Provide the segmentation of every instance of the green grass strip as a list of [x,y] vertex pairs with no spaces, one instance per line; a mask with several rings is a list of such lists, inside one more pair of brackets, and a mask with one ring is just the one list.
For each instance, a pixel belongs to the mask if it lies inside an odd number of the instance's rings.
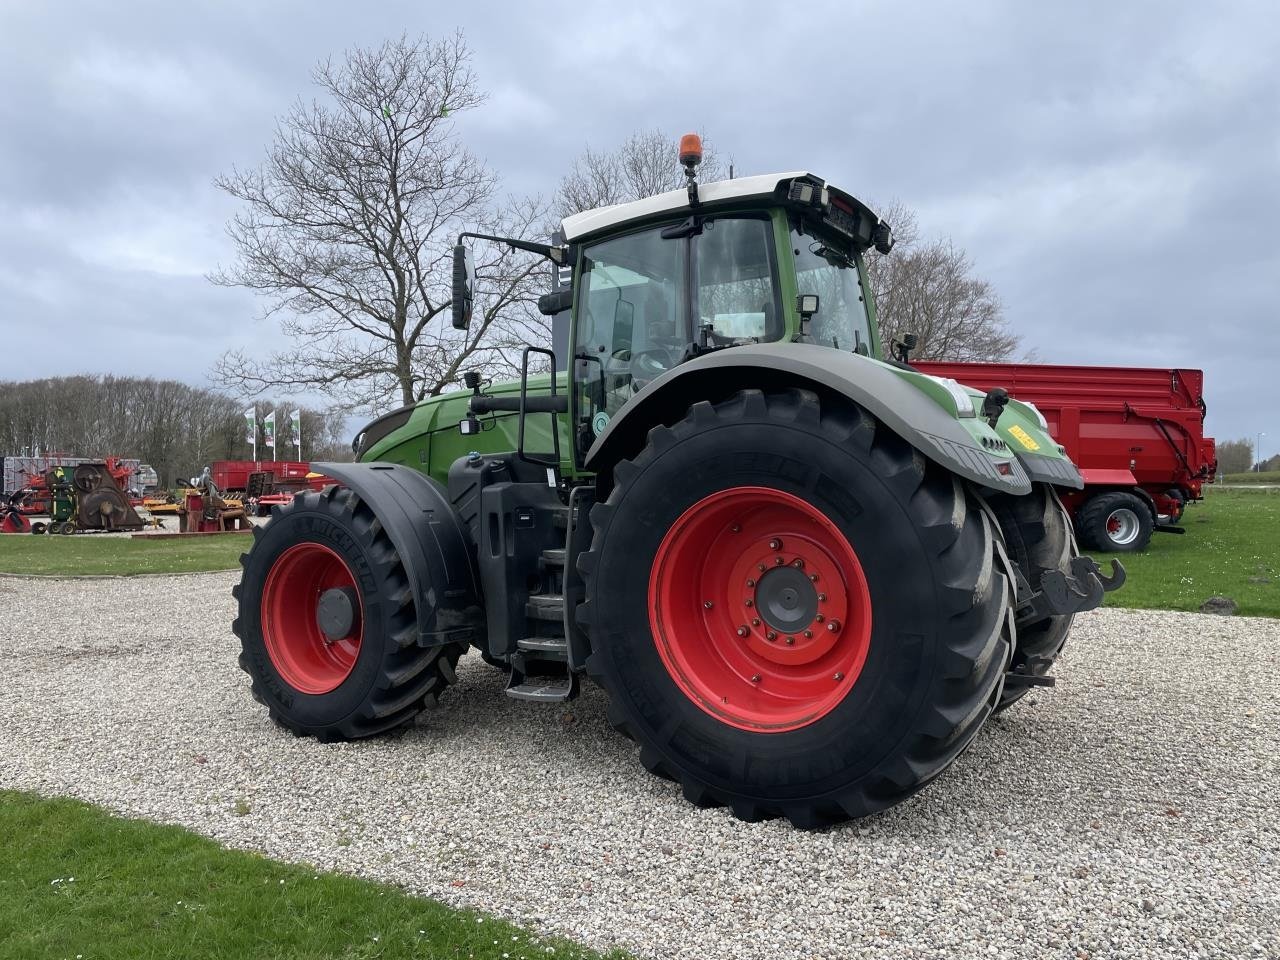
[[[1205,501],[1189,504],[1180,525],[1186,529],[1186,535],[1155,533],[1146,552],[1118,555],[1129,574],[1124,588],[1107,595],[1106,606],[1194,611],[1211,595],[1225,595],[1237,601],[1240,615],[1280,617],[1280,490],[1232,490],[1207,488]],[[1097,553],[1093,556],[1106,568],[1105,559],[1113,555]]]
[[93,534],[55,535],[33,535],[28,533],[0,535],[0,573],[35,575],[132,575],[146,573],[181,573],[238,569],[239,554],[248,551],[252,541],[251,534],[222,534],[163,539],[151,537],[137,539]]
[[77,801],[0,790],[0,955],[8,960],[59,958],[141,958],[316,960],[390,960],[397,958],[461,958],[512,960],[597,958],[598,954],[565,941],[536,938],[518,926],[405,893],[396,887],[279,863],[249,852],[229,850],[183,829],[116,817]]

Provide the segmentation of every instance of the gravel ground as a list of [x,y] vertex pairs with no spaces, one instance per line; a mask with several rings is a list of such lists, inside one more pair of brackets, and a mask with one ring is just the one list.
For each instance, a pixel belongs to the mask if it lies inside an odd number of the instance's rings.
[[1277,766],[1280,621],[1102,610],[1083,617],[1057,673],[1060,685],[992,722],[947,775],[912,801],[876,818],[821,833],[801,833],[780,822],[749,825],[686,805],[672,785],[643,773],[631,745],[606,728],[602,696],[593,688],[567,707],[537,707],[503,697],[501,676],[474,656],[465,657],[444,703],[403,736],[332,747],[297,739],[271,726],[235,665],[230,573],[164,579],[40,582],[0,578],[1,637],[8,660],[0,696],[0,786],[77,796],[127,814],[181,824],[233,846],[394,882],[453,904],[484,909],[600,947],[620,945],[650,957],[1280,957],[1280,770]]

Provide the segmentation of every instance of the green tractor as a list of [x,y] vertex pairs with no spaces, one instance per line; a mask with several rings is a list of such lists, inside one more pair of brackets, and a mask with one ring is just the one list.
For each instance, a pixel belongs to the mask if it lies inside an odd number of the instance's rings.
[[698,184],[696,137],[681,144],[688,189],[566,217],[551,245],[463,233],[454,252],[453,325],[467,328],[475,293],[468,238],[498,241],[548,258],[555,288],[539,302],[556,330],[553,346],[528,346],[519,382],[486,385],[473,371],[464,390],[425,400],[372,421],[355,439],[359,463],[320,465],[338,484],[277,509],[244,559],[235,627],[254,695],[280,725],[324,741],[367,737],[407,725],[454,681],[456,663],[470,648],[507,675],[510,697],[553,704],[575,697],[585,674],[605,688],[610,723],[639,744],[640,761],[700,806],[726,805],[742,820],[782,816],[804,828],[871,814],[912,795],[948,767],[992,714],[1043,684],[1077,613],[1097,606],[1124,578],[1117,563],[1108,577],[1078,551],[1056,489],[1081,487],[1081,478],[1034,410],[996,389],[985,395],[912,370],[905,342],[889,360],[880,345],[863,254],[892,247],[891,228],[855,198],[803,171]]

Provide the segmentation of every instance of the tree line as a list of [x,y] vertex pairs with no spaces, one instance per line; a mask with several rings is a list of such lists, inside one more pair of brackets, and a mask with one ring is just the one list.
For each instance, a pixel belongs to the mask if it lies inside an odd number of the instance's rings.
[[[164,379],[85,375],[0,383],[0,455],[28,455],[56,453],[72,456],[115,456],[138,459],[156,468],[162,486],[172,486],[200,473],[204,466],[216,459],[249,459],[251,452],[245,415],[248,404],[218,391]],[[274,404],[259,401],[258,459],[271,459],[271,451],[262,444],[261,420],[270,409],[277,410],[277,459],[294,459],[297,450],[287,413],[301,409],[302,455],[305,460],[351,459],[344,415],[281,401]]]
[[1256,451],[1253,439],[1238,439],[1220,442],[1215,446],[1218,460],[1218,473],[1223,474],[1238,474],[1256,470],[1265,472],[1280,470],[1280,454],[1264,459],[1255,459],[1261,456],[1260,452]]

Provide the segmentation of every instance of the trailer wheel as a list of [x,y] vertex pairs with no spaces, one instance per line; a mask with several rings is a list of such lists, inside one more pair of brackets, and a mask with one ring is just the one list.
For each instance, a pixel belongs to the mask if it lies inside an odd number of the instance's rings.
[[1077,530],[1080,540],[1091,549],[1107,552],[1137,552],[1145,549],[1149,543],[1154,529],[1154,519],[1151,509],[1145,501],[1133,494],[1121,491],[1098,494],[1086,501],[1079,509]]
[[42,535],[46,533],[47,525],[43,522],[36,521],[31,524],[31,533],[34,535]]
[[655,427],[642,454],[614,466],[611,496],[592,510],[593,543],[580,562],[588,593],[579,615],[593,641],[587,669],[608,691],[612,725],[640,744],[640,760],[652,773],[681,783],[685,797],[699,806],[727,804],[741,820],[783,816],[805,828],[873,813],[908,797],[941,773],[970,742],[997,704],[1013,647],[1012,587],[996,525],[971,491],[856,406],[821,402],[807,390],[770,394],[750,389],[719,405],[698,402],[675,427]]
[[[998,518],[1010,557],[1019,567],[1034,591],[1040,589],[1042,575],[1049,570],[1067,569],[1071,558],[1079,554],[1068,514],[1053,489],[1046,484],[1035,484],[1031,493],[1025,496],[1000,495],[989,497],[988,501]],[[1050,616],[1020,627],[1017,634],[1017,644],[1011,666],[1012,672],[1041,676],[1046,675],[1064,646],[1074,619],[1074,615]],[[1026,695],[1031,687],[1007,683],[996,712],[1006,709]]]
[[454,667],[466,644],[419,647],[414,596],[403,564],[373,511],[351,490],[333,486],[321,493],[307,492],[277,511],[269,524],[254,527],[252,550],[241,558],[244,575],[233,591],[240,609],[232,628],[243,645],[238,664],[251,676],[253,696],[267,706],[272,719],[299,735],[312,735],[324,741],[366,737],[401,726],[432,704],[454,677]]

